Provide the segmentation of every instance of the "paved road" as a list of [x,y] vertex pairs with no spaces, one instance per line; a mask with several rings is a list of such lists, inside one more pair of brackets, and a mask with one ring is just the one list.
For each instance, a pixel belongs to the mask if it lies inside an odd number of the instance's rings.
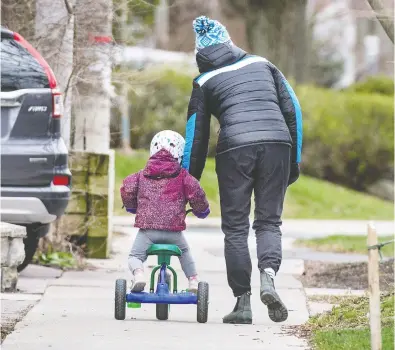
[[[302,238],[321,237],[334,234],[357,235],[366,234],[368,221],[360,220],[314,220],[304,219],[298,220],[284,219],[282,227],[283,236],[290,238]],[[220,219],[216,218],[210,218],[202,220],[187,216],[188,230],[195,232],[209,231],[213,233],[221,234],[220,225]],[[375,226],[379,235],[390,235],[394,233],[394,221],[375,221]],[[117,216],[113,217],[113,225],[116,230],[123,227],[132,227],[134,223],[134,216],[128,216]]]
[[[188,237],[202,278],[210,283],[210,298],[209,319],[207,324],[197,324],[196,319],[196,310],[194,306],[172,306],[169,321],[160,322],[155,319],[155,310],[152,304],[136,310],[129,310],[126,321],[116,321],[113,317],[113,289],[115,279],[122,276],[128,278],[128,273],[125,269],[125,263],[129,247],[136,232],[134,229],[123,229],[124,234],[114,236],[114,259],[89,261],[99,269],[94,271],[76,272],[65,272],[61,278],[52,281],[46,291],[43,298],[16,327],[15,331],[7,337],[2,346],[2,350],[40,350],[50,348],[56,350],[69,350],[92,349],[99,350],[135,348],[144,349],[200,350],[204,349],[251,350],[308,349],[307,342],[294,336],[285,330],[283,325],[296,325],[304,323],[308,318],[305,294],[301,285],[291,274],[301,272],[304,266],[300,260],[285,259],[281,273],[276,280],[278,290],[284,301],[289,307],[289,319],[282,325],[272,323],[269,319],[265,308],[259,299],[259,280],[256,267],[254,270],[252,304],[255,324],[247,326],[222,325],[222,316],[233,308],[234,300],[227,285],[222,250],[223,240],[221,235],[199,234],[190,233]],[[178,261],[174,259],[174,265],[180,276],[181,287],[186,288],[186,280],[182,277]],[[155,265],[155,257],[150,257],[147,266]]]
[[[349,254],[325,252],[319,252],[306,248],[297,248],[292,245],[297,238],[311,238],[324,237],[334,234],[341,234],[350,236],[366,234],[368,221],[357,221],[353,220],[349,221],[323,220],[284,220],[282,227],[283,258],[289,260],[305,260],[320,261],[338,263],[347,263],[367,261],[367,255],[359,254]],[[206,237],[211,240],[213,236],[224,237],[220,227],[220,220],[212,217],[209,221],[196,219],[192,217],[188,217],[189,223],[186,233],[200,235]],[[113,221],[114,231],[121,231],[132,227],[134,223],[134,216],[116,216]],[[392,235],[394,231],[394,221],[379,221],[374,223],[379,236],[385,236]],[[251,230],[249,239],[251,255],[255,255],[255,242],[254,231]],[[218,254],[223,254],[221,250]]]

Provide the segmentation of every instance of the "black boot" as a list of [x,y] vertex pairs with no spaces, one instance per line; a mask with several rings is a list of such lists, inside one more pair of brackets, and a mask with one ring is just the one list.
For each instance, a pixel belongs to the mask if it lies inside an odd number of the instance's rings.
[[236,324],[252,324],[252,314],[250,301],[250,297],[251,293],[247,292],[239,297],[237,297],[237,301],[235,306],[232,312],[223,318],[223,323]]
[[275,289],[273,280],[266,272],[262,272],[260,277],[261,281],[260,297],[262,302],[268,307],[268,312],[270,319],[274,322],[281,322],[285,321],[288,317],[288,311],[286,307],[281,300]]

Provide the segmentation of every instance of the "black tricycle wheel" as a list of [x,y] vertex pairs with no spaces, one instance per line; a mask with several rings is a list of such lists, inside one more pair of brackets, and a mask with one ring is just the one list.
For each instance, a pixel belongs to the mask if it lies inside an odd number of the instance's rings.
[[156,318],[159,320],[163,321],[168,320],[169,314],[169,305],[167,304],[156,304]]
[[[156,318],[159,320],[163,321],[168,320],[169,316],[169,305],[167,304],[156,304]],[[171,290],[171,276],[168,272],[166,275],[166,283],[168,284],[169,290],[170,292]],[[158,283],[160,283],[160,275],[159,273],[158,279]]]
[[199,282],[198,287],[198,291],[197,295],[198,299],[197,306],[197,322],[202,323],[206,323],[208,318],[208,314],[209,294],[209,284],[206,282]]
[[118,279],[116,280],[115,289],[115,319],[118,320],[124,320],[126,316],[126,293],[127,287],[126,285],[127,283],[125,279]]

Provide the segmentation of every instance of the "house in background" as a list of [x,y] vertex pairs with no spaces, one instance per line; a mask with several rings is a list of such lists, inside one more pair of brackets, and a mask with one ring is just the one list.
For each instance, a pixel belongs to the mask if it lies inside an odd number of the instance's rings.
[[[393,44],[386,34],[378,20],[376,19],[374,14],[366,0],[351,0],[351,6],[356,18],[356,38],[355,53],[357,65],[356,74],[356,80],[359,80],[367,75],[376,75],[381,74],[393,77],[394,73],[394,48]],[[383,4],[387,8],[390,15],[394,18],[394,4],[393,0],[383,0]]]
[[[314,32],[314,36],[317,40],[326,41],[335,49],[344,61],[344,72],[337,86],[341,88],[349,85],[356,81],[362,80],[368,76],[373,75],[382,75],[393,77],[394,73],[394,46],[382,28],[371,8],[366,0],[309,0],[308,5],[308,15],[315,20]],[[383,0],[383,3],[391,16],[394,16],[394,4],[393,0]]]

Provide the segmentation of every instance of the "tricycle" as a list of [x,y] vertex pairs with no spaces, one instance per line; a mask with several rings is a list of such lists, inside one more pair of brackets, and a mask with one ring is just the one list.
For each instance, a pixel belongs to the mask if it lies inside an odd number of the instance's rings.
[[[208,316],[209,292],[209,286],[207,282],[199,282],[197,294],[186,291],[178,291],[177,274],[170,264],[171,256],[181,256],[182,252],[178,246],[166,244],[152,244],[147,252],[147,255],[156,255],[158,258],[158,264],[151,272],[149,293],[145,292],[127,292],[127,281],[124,279],[117,279],[115,286],[115,319],[120,320],[124,320],[126,316],[126,307],[131,308],[140,308],[142,303],[156,304],[156,318],[159,320],[167,320],[169,316],[170,304],[193,304],[197,306],[197,322],[206,324]],[[159,270],[156,289],[155,288],[155,275]],[[172,276],[173,278],[173,286],[171,284]],[[171,286],[173,290],[171,293]]]

